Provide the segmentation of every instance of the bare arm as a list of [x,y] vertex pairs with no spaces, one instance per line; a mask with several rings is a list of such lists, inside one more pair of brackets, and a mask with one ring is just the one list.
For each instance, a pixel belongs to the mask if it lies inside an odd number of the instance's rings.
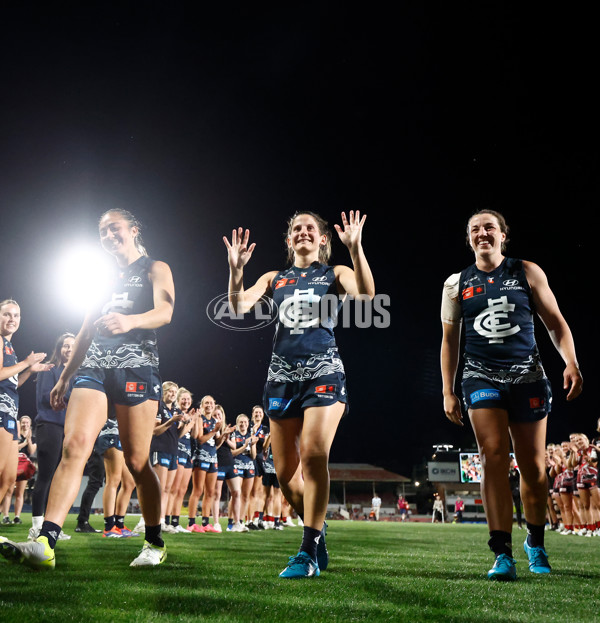
[[354,297],[365,296],[371,299],[375,296],[375,286],[373,276],[362,246],[362,231],[367,215],[360,216],[360,211],[350,211],[348,220],[345,213],[341,214],[343,227],[336,224],[335,228],[341,240],[348,248],[354,269],[344,266],[336,266],[334,269],[340,293],[347,294]]
[[141,314],[126,315],[115,312],[111,312],[102,316],[96,320],[95,326],[110,335],[114,335],[126,333],[134,329],[157,329],[171,322],[174,306],[175,293],[172,274],[168,264],[156,260],[152,265],[149,276],[153,287],[153,308]]
[[249,230],[240,227],[232,231],[231,242],[224,235],[223,240],[227,248],[229,269],[228,297],[230,306],[234,313],[241,314],[248,312],[263,296],[270,293],[271,283],[277,272],[271,271],[262,275],[252,287],[246,290],[243,283],[243,269],[250,259],[255,247],[255,243],[249,244]]
[[573,337],[569,327],[560,310],[554,294],[550,288],[545,274],[540,267],[531,262],[523,262],[526,275],[531,288],[536,311],[543,322],[555,347],[565,363],[564,379],[563,388],[568,391],[567,398],[568,402],[576,397],[582,392],[583,379],[578,366]]
[[442,322],[443,333],[440,358],[443,389],[444,410],[448,419],[454,423],[463,426],[463,419],[460,401],[454,392],[454,388],[459,359],[461,325]]

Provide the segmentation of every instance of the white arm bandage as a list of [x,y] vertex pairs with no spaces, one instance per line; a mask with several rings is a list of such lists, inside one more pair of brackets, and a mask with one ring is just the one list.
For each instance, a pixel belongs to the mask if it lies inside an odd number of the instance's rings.
[[459,300],[459,285],[460,273],[453,274],[445,281],[443,290],[441,308],[441,321],[448,324],[460,324],[462,319],[462,312]]

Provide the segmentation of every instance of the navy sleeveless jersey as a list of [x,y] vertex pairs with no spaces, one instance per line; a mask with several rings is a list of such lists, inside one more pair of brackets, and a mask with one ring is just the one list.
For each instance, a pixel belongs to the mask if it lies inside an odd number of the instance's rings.
[[[162,434],[153,436],[151,443],[151,452],[162,452],[174,455],[178,453],[178,439],[179,435],[177,422],[173,422]],[[165,403],[161,399],[157,414],[157,424],[163,424],[169,422],[175,414],[180,412],[178,408],[169,409]]]
[[[0,382],[0,409],[16,420],[17,417],[19,401],[18,386],[18,373]],[[16,365],[18,360],[13,348],[12,343],[3,336],[3,366],[8,367]]]
[[[108,336],[97,330],[81,368],[134,368],[146,366],[158,367],[158,355],[156,333],[154,329],[134,329],[126,333],[113,336]],[[154,261],[146,255],[140,258],[122,270],[114,282],[101,310],[102,315],[112,312],[128,315],[141,314],[154,308],[152,283],[148,276]]]
[[490,371],[503,371],[507,381],[518,382],[527,382],[544,377],[534,333],[534,309],[531,292],[521,260],[506,258],[499,267],[489,273],[479,270],[474,264],[460,273],[459,294],[464,322],[465,338],[465,371],[463,376],[488,376]]
[[338,294],[333,267],[314,262],[307,268],[291,267],[278,273],[271,283],[272,297],[278,308],[278,318],[273,344],[273,352],[269,368],[268,382],[285,382],[302,381],[337,372],[344,372],[343,365],[338,353],[334,335],[334,329],[342,302]]

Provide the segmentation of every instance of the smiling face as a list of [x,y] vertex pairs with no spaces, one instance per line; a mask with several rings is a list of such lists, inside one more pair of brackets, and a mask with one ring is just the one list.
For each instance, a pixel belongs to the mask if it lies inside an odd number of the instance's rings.
[[191,394],[183,392],[180,396],[178,401],[180,409],[185,412],[187,412],[191,407],[192,403],[192,399]]
[[468,230],[469,243],[476,256],[484,258],[502,255],[503,247],[506,240],[506,234],[502,230],[498,218],[494,215],[486,213],[474,215],[469,221]]
[[164,402],[168,405],[172,404],[175,400],[178,389],[176,385],[171,385],[163,390],[163,398]]
[[240,432],[240,433],[244,434],[247,432],[249,424],[249,420],[247,416],[243,415],[245,416],[238,416],[236,423]]
[[320,232],[317,220],[312,216],[308,214],[299,214],[292,222],[289,228],[287,239],[288,248],[292,250],[295,256],[314,257],[314,261],[319,259],[319,249],[327,244],[327,235]]
[[0,307],[0,334],[5,337],[10,337],[17,331],[20,325],[21,316],[20,315],[20,307],[15,303],[8,302]]
[[251,415],[253,424],[254,426],[258,426],[261,424],[264,417],[264,412],[262,408],[260,407],[254,407],[254,408]]
[[75,338],[71,337],[66,337],[63,342],[60,353],[61,361],[62,364],[66,364],[70,357],[72,353],[75,340]]
[[139,231],[137,227],[133,226],[117,212],[107,212],[100,221],[99,226],[100,241],[104,249],[113,256],[120,257],[127,257],[133,252],[137,252],[135,241],[137,235]]
[[215,407],[215,401],[212,396],[206,395],[208,396],[204,396],[201,402],[201,407],[203,414],[207,417],[211,417]]

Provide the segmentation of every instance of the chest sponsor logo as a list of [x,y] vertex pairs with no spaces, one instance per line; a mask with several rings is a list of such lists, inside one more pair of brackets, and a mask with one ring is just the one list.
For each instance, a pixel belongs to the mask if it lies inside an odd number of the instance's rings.
[[125,287],[139,287],[137,288],[143,287],[142,279],[143,278],[137,275],[133,275],[135,276],[131,276],[125,284]]
[[462,299],[465,300],[473,298],[473,297],[485,294],[486,290],[485,288],[485,284],[480,284],[482,285],[471,286],[463,290],[462,295]]
[[488,299],[488,307],[481,312],[476,318],[473,325],[475,330],[483,337],[489,340],[489,344],[503,344],[505,339],[518,333],[521,329],[519,325],[511,326],[510,322],[506,322],[510,313],[514,311],[515,305],[508,302],[507,296],[503,296],[496,299]]

